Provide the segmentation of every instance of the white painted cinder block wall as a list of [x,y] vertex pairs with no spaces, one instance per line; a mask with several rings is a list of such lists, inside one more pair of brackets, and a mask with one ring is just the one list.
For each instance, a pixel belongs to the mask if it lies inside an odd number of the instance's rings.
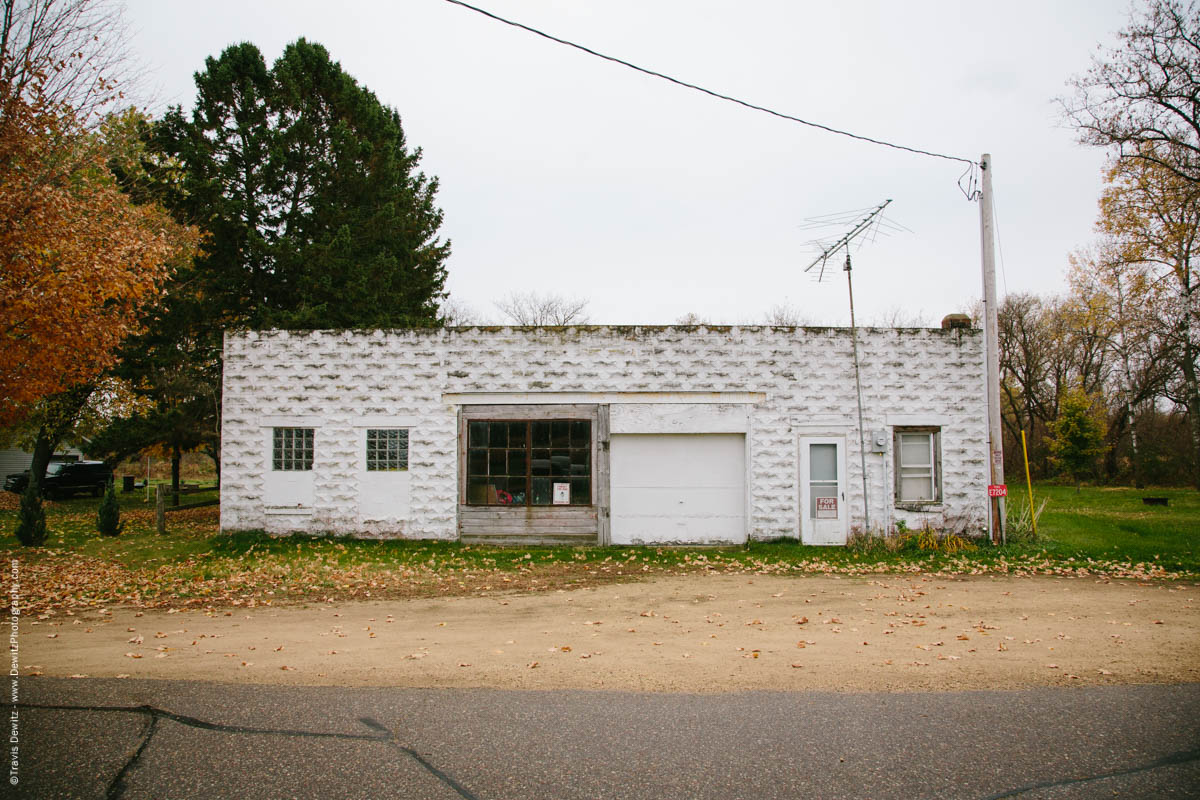
[[[761,402],[698,415],[650,411],[633,398],[630,406],[611,405],[614,425],[644,432],[703,432],[703,426],[726,427],[731,415],[746,415],[748,535],[756,539],[798,536],[798,436],[834,432],[846,435],[847,497],[852,526],[862,527],[862,488],[850,336],[847,328],[669,327],[481,328],[404,331],[246,332],[226,335],[223,391],[221,528],[348,533],[373,537],[457,538],[457,404],[448,395],[506,392],[762,392]],[[887,431],[887,454],[867,453],[871,524],[876,529],[903,520],[911,529],[924,523],[978,532],[987,524],[986,420],[982,336],[978,330],[865,329],[860,334],[865,429]],[[892,500],[892,425],[941,425],[943,504],[921,513],[897,511]],[[365,473],[362,438],[367,427],[409,427],[409,469],[405,473]],[[315,454],[312,473],[271,473],[270,433],[273,426],[315,427]]]

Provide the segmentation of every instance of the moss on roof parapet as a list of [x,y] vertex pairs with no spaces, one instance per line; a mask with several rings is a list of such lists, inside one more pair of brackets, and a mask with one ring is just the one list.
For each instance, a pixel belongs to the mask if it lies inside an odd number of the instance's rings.
[[[740,325],[711,325],[707,324],[685,325],[670,324],[590,325],[555,326],[485,325],[471,325],[436,327],[388,328],[362,329],[355,328],[337,329],[227,329],[227,333],[238,335],[250,334],[265,335],[287,334],[292,335],[352,335],[369,336],[380,334],[435,335],[445,332],[459,332],[476,331],[484,333],[496,333],[507,331],[560,333],[568,332],[585,333],[610,333],[624,336],[635,335],[641,332],[678,331],[689,333],[711,332],[728,333],[736,330],[823,333],[850,333],[850,326],[822,326]],[[982,333],[981,328],[901,327],[859,326],[859,332],[937,333],[941,334]]]

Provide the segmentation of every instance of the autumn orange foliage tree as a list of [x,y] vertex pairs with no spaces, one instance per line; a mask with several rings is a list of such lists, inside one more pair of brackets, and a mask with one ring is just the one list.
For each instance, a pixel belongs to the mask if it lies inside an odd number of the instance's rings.
[[[138,316],[145,306],[156,301],[172,261],[191,256],[197,236],[154,205],[136,205],[120,189],[106,164],[115,152],[102,134],[89,126],[90,111],[82,114],[71,103],[71,96],[55,89],[62,84],[61,70],[71,67],[70,59],[55,61],[50,47],[42,64],[31,63],[25,50],[8,46],[23,11],[6,0],[0,79],[0,427],[22,422],[42,399],[92,381],[114,363],[116,347],[136,329]],[[54,4],[44,0],[32,10],[40,12]],[[98,89],[93,85],[86,97],[94,98]]]
[[117,187],[105,165],[106,149],[94,134],[74,129],[74,120],[62,108],[38,107],[19,97],[0,97],[0,360],[0,426],[20,421],[41,398],[94,379],[115,361],[114,349],[134,330],[140,309],[156,299],[171,260],[187,250],[195,241],[156,206],[135,206]]

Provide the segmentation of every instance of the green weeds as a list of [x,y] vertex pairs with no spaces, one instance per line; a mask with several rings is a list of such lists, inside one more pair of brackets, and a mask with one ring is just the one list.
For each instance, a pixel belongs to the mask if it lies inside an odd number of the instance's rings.
[[22,562],[28,586],[39,586],[33,607],[86,607],[105,604],[235,606],[280,602],[474,594],[576,587],[662,575],[697,574],[915,573],[1108,575],[1140,578],[1200,576],[1200,494],[1183,490],[1155,490],[1152,495],[1169,497],[1168,507],[1142,505],[1143,493],[1130,489],[1084,489],[1078,496],[1070,486],[1038,489],[1038,539],[1020,532],[1020,520],[1032,518],[1018,497],[1009,502],[1009,541],[1003,548],[931,530],[900,530],[888,537],[856,533],[845,547],[812,547],[787,539],[728,548],[630,547],[564,548],[535,547],[497,548],[427,540],[371,540],[332,536],[273,536],[260,532],[218,533],[216,507],[189,509],[168,515],[168,535],[155,534],[152,507],[138,494],[118,494],[125,529],[119,537],[100,537],[96,531],[97,499],[83,498],[45,504],[48,538],[43,548],[22,548],[12,535],[17,519],[16,496],[0,512],[0,528],[7,532],[6,555]]

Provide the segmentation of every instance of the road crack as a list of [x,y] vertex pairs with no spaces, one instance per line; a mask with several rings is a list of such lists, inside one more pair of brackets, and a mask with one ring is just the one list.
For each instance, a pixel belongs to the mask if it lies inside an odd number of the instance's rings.
[[191,728],[238,735],[260,735],[299,738],[316,738],[383,743],[391,746],[413,759],[426,771],[466,800],[478,800],[471,792],[411,747],[402,744],[391,730],[371,718],[363,717],[358,720],[373,732],[366,733],[323,732],[291,729],[263,728],[215,723],[148,705],[130,706],[86,706],[47,704],[10,703],[0,705],[18,709],[26,709],[138,714],[146,717],[146,724],[141,733],[139,745],[110,783],[106,792],[106,800],[119,800],[126,788],[126,777],[136,766],[158,728],[159,721],[165,719]]
[[1081,784],[1147,771],[1163,767],[1186,763],[1200,759],[1200,749],[1172,753],[1150,762],[1131,767],[1106,772],[1081,778],[1067,778],[1059,780],[1041,782],[1027,785],[986,796],[981,800],[999,800],[1042,789]]

